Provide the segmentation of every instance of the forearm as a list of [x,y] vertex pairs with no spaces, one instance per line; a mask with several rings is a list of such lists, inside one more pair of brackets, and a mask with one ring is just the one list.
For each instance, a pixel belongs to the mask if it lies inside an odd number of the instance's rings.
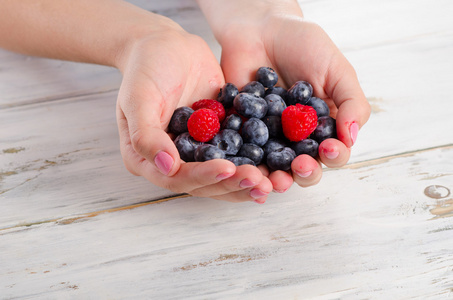
[[168,26],[168,20],[162,16],[156,15],[125,2],[118,0],[19,0],[1,0],[0,5],[0,47],[30,55],[42,56],[59,59],[101,64],[119,67],[122,54],[133,41],[145,35]]
[[197,1],[216,37],[218,41],[222,44],[222,36],[225,36],[225,32],[229,31],[231,24],[235,24],[252,25],[258,21],[264,21],[263,18],[272,15],[286,15],[303,16],[300,6],[296,0],[228,0],[224,1],[216,0],[197,0]]

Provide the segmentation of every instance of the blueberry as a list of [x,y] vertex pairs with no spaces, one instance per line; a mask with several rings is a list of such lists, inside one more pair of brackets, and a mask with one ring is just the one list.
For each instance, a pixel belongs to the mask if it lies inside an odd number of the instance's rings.
[[222,125],[222,129],[230,129],[238,131],[240,130],[242,123],[242,119],[239,115],[235,114],[230,114],[232,115],[227,116],[223,122]]
[[294,150],[297,156],[300,155],[305,154],[309,155],[314,158],[317,156],[318,152],[318,147],[319,145],[315,140],[311,139],[305,139],[293,144],[292,144],[291,148]]
[[234,107],[237,112],[241,115],[247,118],[252,118],[252,117],[260,119],[266,115],[267,111],[267,105],[266,100],[260,97],[251,94],[245,93],[239,93],[235,98],[233,102]]
[[237,156],[230,156],[232,157],[227,157],[228,160],[232,162],[237,166],[248,164],[255,166],[256,166],[254,162],[250,158]]
[[264,122],[259,119],[255,118],[251,118],[245,122],[242,129],[242,138],[245,143],[253,143],[259,146],[263,146],[268,140],[269,136],[269,132],[267,127]]
[[228,155],[236,155],[239,150],[243,144],[242,136],[236,131],[231,129],[225,129],[217,133],[209,143],[217,147],[222,150]]
[[248,83],[242,88],[241,92],[252,94],[258,97],[264,97],[265,93],[265,89],[263,85],[260,82],[256,81],[252,81]]
[[274,94],[269,94],[264,98],[266,101],[268,108],[267,115],[270,116],[281,116],[281,115],[283,111],[287,106],[285,102],[282,98],[281,96]]
[[267,116],[262,119],[262,120],[266,125],[268,128],[269,134],[269,138],[275,138],[282,137],[283,135],[282,125],[281,121],[281,117],[277,116]]
[[180,107],[175,110],[172,116],[168,126],[169,131],[173,133],[178,135],[180,134],[188,131],[187,124],[187,122],[189,118],[194,111],[192,108],[183,106],[185,107]]
[[278,79],[278,75],[277,74],[272,68],[268,67],[260,67],[257,72],[256,75],[256,80],[261,83],[264,87],[268,88],[273,86],[277,83]]
[[326,139],[331,138],[335,138],[337,137],[336,132],[336,120],[329,116],[326,116],[318,118],[318,124],[316,128],[313,132],[310,137],[319,143],[319,144]]
[[288,93],[286,89],[282,87],[276,86],[272,87],[271,87],[267,89],[266,88],[265,95],[266,96],[270,94],[275,94],[280,96],[286,103],[286,99],[288,95]]
[[307,106],[308,105],[314,108],[317,114],[318,118],[324,116],[329,116],[330,112],[330,110],[326,102],[323,100],[317,97],[310,97],[307,102]]
[[199,146],[198,146],[194,154],[195,161],[200,162],[202,162],[214,159],[225,159],[226,155],[224,151],[213,145],[209,144],[203,144]]
[[281,150],[287,146],[287,144],[284,140],[280,139],[278,139],[272,138],[274,139],[269,139],[267,143],[263,146],[264,154],[264,158],[266,158],[269,153],[279,150]]
[[226,83],[220,90],[219,95],[218,93],[217,99],[225,108],[229,108],[232,107],[234,98],[235,98],[238,93],[238,89],[235,85],[230,83]]
[[237,155],[241,157],[245,157],[250,159],[256,164],[254,165],[259,165],[261,162],[263,158],[264,154],[264,150],[259,146],[255,144],[251,143],[246,143],[242,145],[242,146],[237,154]]
[[176,147],[182,160],[186,162],[191,162],[195,161],[194,157],[194,153],[197,147],[204,143],[200,142],[199,142],[193,139],[188,132],[186,132],[177,136],[177,137],[174,141]]
[[288,90],[287,105],[294,105],[297,103],[301,103],[299,104],[305,105],[310,97],[311,97],[313,93],[313,89],[310,83],[309,83],[305,81],[298,81]]
[[280,170],[287,171],[291,169],[291,164],[294,159],[295,159],[296,155],[296,154],[293,149],[289,148],[290,147],[285,147],[285,148],[278,150],[272,152],[267,155],[267,163],[268,167],[272,170]]

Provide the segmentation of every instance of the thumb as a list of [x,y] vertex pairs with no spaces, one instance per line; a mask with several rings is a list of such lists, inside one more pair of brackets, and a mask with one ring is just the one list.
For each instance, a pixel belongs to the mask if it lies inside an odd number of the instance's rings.
[[[155,169],[164,175],[171,176],[175,174],[179,169],[180,165],[180,159],[179,154],[170,136],[164,131],[176,104],[170,100],[165,101],[156,86],[149,83],[145,87],[136,82],[132,88],[126,85],[121,87],[118,99],[118,115],[121,143],[128,143],[139,157],[124,157],[126,165],[136,173],[144,176],[144,172],[149,172],[149,164],[153,165]],[[180,92],[176,91],[172,96],[176,97],[180,97]]]
[[337,81],[334,81],[333,88],[329,93],[334,101],[338,109],[336,116],[337,133],[339,140],[343,142],[348,147],[352,147],[356,140],[359,129],[366,123],[370,116],[371,110],[370,106],[362,90],[358,81],[357,76],[352,66],[348,65],[347,67],[341,68],[344,72]]

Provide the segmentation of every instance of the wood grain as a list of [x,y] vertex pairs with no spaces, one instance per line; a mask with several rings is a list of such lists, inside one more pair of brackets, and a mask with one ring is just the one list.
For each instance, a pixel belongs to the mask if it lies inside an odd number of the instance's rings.
[[453,146],[390,159],[385,162],[329,171],[318,186],[309,189],[293,188],[285,198],[274,196],[264,205],[248,204],[238,205],[205,199],[185,198],[90,216],[69,222],[47,223],[1,231],[0,260],[5,275],[0,288],[2,295],[37,299],[62,297],[116,299],[132,298],[173,299],[273,299],[277,298],[358,299],[379,298],[416,299],[444,299],[451,295],[453,287],[453,255],[450,249],[453,225],[452,217],[438,218],[431,210],[450,199],[435,199],[427,197],[423,192],[426,186],[441,185],[452,189],[453,173],[444,162],[453,160]]
[[[453,18],[447,13],[453,9],[453,1],[401,0],[301,0],[306,19],[316,21],[324,28],[355,67],[361,84],[373,110],[370,120],[360,133],[348,165],[340,169],[325,169],[321,183],[306,189],[294,186],[285,194],[272,194],[266,204],[233,204],[175,194],[128,173],[122,164],[115,118],[115,102],[122,75],[114,68],[29,57],[0,50],[0,299],[453,299],[453,255],[451,249],[453,234],[453,131],[451,84],[453,76]],[[188,31],[202,36],[220,60],[220,49],[195,2],[183,0],[156,1],[134,0],[134,4],[177,21]]]

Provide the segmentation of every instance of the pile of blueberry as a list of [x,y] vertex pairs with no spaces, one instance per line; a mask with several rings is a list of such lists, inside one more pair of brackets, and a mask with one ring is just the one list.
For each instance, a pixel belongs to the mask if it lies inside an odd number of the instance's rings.
[[276,85],[278,78],[277,73],[270,67],[260,67],[256,73],[256,80],[248,83],[239,91],[237,87],[230,83],[226,83],[219,92],[217,99],[203,99],[196,102],[190,107],[181,107],[175,110],[169,124],[169,131],[177,136],[174,142],[179,152],[181,159],[187,162],[198,161],[205,161],[213,159],[228,159],[238,166],[245,164],[257,165],[265,164],[272,170],[290,170],[292,160],[298,155],[305,154],[315,157],[318,155],[318,145],[327,138],[336,138],[335,119],[329,116],[329,106],[321,99],[313,96],[313,89],[309,82],[303,81],[298,81],[288,90]]

